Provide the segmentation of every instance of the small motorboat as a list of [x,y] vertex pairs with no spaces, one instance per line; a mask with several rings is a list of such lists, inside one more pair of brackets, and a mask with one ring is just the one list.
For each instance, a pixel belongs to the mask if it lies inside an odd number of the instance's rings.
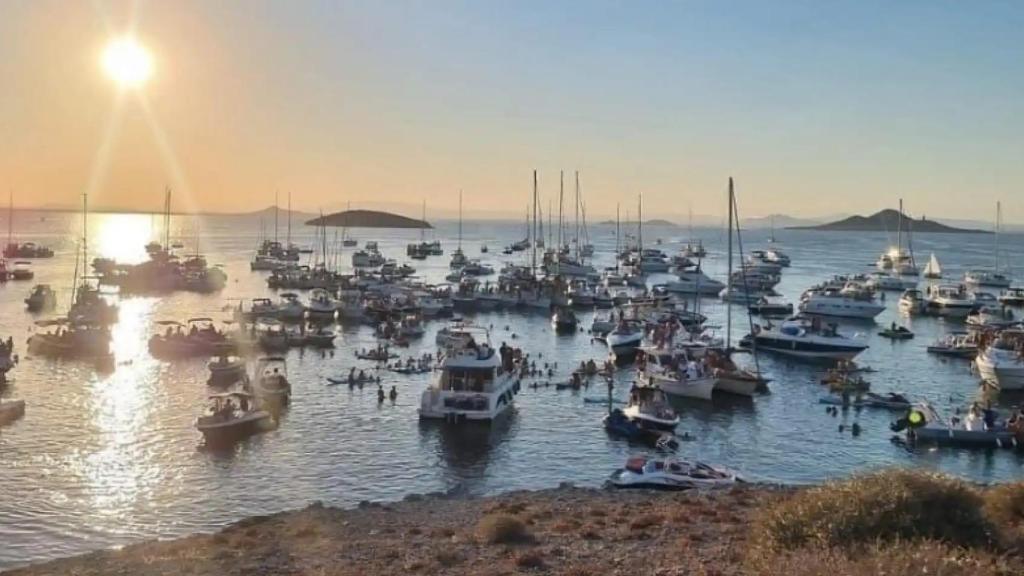
[[880,331],[877,335],[893,340],[906,340],[914,338],[914,333],[905,327],[894,325]]
[[249,394],[237,391],[209,396],[211,403],[207,413],[197,419],[196,427],[203,435],[207,444],[216,445],[230,443],[273,427],[272,417],[269,412],[256,408],[254,400]]
[[283,407],[289,403],[291,388],[287,375],[287,366],[284,357],[264,357],[257,361],[255,374],[251,381],[256,395],[262,402]]
[[40,284],[35,286],[30,294],[24,301],[29,312],[36,312],[53,309],[56,305],[56,292],[47,284]]
[[616,488],[638,488],[672,490],[685,490],[699,488],[712,488],[729,486],[743,481],[738,475],[729,470],[703,463],[678,460],[672,458],[660,459],[641,457],[630,457],[624,467],[613,472],[609,478],[609,483]]
[[628,418],[644,428],[666,431],[673,431],[678,425],[681,419],[671,406],[664,391],[654,386],[635,386],[631,389],[629,403],[622,413]]
[[25,261],[18,261],[14,263],[13,269],[10,272],[11,279],[16,280],[30,280],[34,278],[34,273],[30,266],[31,266],[31,262]]
[[998,299],[1001,304],[1007,306],[1024,306],[1024,288],[1008,288],[1002,292]]
[[913,443],[983,449],[1000,448],[1021,448],[1022,432],[1011,426],[994,411],[972,406],[964,416],[958,415],[947,419],[942,417],[932,405],[924,401],[911,407],[905,415],[889,426],[893,432],[905,432],[908,441]]
[[861,408],[867,407],[872,408],[880,408],[890,410],[907,410],[913,405],[903,394],[897,393],[891,393],[881,394],[869,392],[864,393],[852,396],[834,394],[825,396],[819,399],[819,403],[829,405],[846,407]]
[[5,425],[15,421],[24,416],[25,410],[25,400],[0,400],[0,425]]
[[979,350],[977,334],[959,333],[948,334],[927,347],[926,350],[928,353],[958,358],[971,359],[975,358],[978,354]]
[[321,348],[330,348],[334,346],[334,341],[336,338],[336,333],[331,329],[325,326],[317,326],[313,329],[307,330],[305,334],[305,345]]
[[[674,450],[678,448],[678,440],[669,432],[654,430],[641,426],[625,415],[621,409],[615,408],[602,420],[605,430],[612,435],[633,442],[639,442],[657,448],[667,450]],[[601,401],[607,403],[607,399]]]
[[221,355],[217,357],[208,364],[208,368],[210,372],[210,377],[208,383],[214,384],[233,383],[245,377],[245,371],[246,365],[244,361],[237,357]]

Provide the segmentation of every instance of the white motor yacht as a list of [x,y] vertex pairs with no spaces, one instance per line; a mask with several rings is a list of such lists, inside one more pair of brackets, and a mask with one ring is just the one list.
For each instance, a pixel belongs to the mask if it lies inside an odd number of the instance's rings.
[[756,344],[757,350],[770,352],[802,359],[851,360],[870,346],[839,334],[836,325],[826,325],[817,318],[813,319],[798,317],[792,317],[778,324],[755,325],[753,333],[745,337],[739,344],[747,349]]
[[668,292],[691,295],[695,294],[712,296],[720,294],[725,288],[725,284],[709,277],[699,269],[689,270],[678,271],[678,280],[667,282],[664,287]]
[[970,312],[965,319],[967,325],[976,329],[993,329],[1004,328],[1015,324],[1019,322],[1014,316],[1011,310],[1004,308],[988,306],[983,306]]
[[652,459],[644,457],[630,457],[624,467],[613,472],[609,479],[609,483],[616,488],[633,488],[675,490],[703,489],[728,486],[742,481],[735,472],[703,463],[671,459]]
[[712,374],[699,362],[689,359],[681,349],[677,354],[671,349],[666,349],[654,347],[643,347],[647,362],[642,375],[648,384],[659,388],[668,395],[673,396],[711,401],[716,382]]
[[875,302],[870,293],[866,291],[854,292],[843,290],[830,289],[815,291],[804,297],[798,306],[799,310],[807,314],[845,318],[866,319],[873,319],[885,310],[885,306]]
[[997,385],[1002,390],[1015,391],[1024,390],[1024,341],[1024,330],[1020,329],[1003,330],[993,342],[980,351],[975,360],[975,365],[979,373],[984,380]]
[[925,309],[928,314],[952,318],[965,318],[977,305],[976,301],[971,296],[963,285],[935,285],[927,287]]
[[296,322],[300,321],[304,318],[306,310],[306,306],[301,302],[298,295],[294,293],[289,292],[280,294],[280,301],[276,308],[276,317],[283,322]]
[[380,253],[375,250],[366,249],[368,250],[359,250],[353,253],[352,258],[352,266],[356,268],[373,268],[382,266],[385,262],[384,258]]
[[624,319],[619,321],[615,328],[606,336],[606,342],[613,354],[617,357],[629,357],[635,355],[643,340],[644,336],[644,329],[640,322],[633,320]]
[[901,276],[879,271],[871,274],[865,283],[866,287],[872,290],[895,291],[901,291],[916,288],[918,281],[917,277],[913,276]]
[[491,346],[489,332],[485,329],[473,326],[462,325],[450,327],[445,341],[446,347],[441,359],[437,377],[422,394],[419,414],[421,419],[442,419],[452,423],[460,423],[470,421],[493,421],[511,408],[518,389],[517,371],[510,353],[505,359]]
[[965,273],[964,278],[965,283],[973,286],[977,286],[997,288],[1009,288],[1011,284],[1011,278],[1006,274],[997,271],[987,270],[970,270]]
[[764,251],[764,259],[768,262],[775,263],[782,267],[789,267],[791,264],[791,260],[789,256],[776,247],[770,247]]
[[1008,288],[1002,292],[998,298],[998,300],[1002,305],[1011,306],[1024,306],[1024,288]]
[[905,314],[910,315],[916,315],[923,314],[926,309],[926,301],[922,292],[917,289],[909,289],[904,291],[900,298],[898,305],[900,311]]
[[723,288],[719,294],[722,301],[729,303],[740,304],[748,306],[759,302],[767,296],[765,292],[759,289],[750,286],[745,289],[743,285],[734,284],[731,288]]

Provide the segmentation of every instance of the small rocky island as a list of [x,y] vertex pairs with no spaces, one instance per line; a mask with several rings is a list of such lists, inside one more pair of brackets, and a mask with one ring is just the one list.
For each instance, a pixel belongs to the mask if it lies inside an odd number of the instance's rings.
[[[886,209],[867,217],[856,215],[835,222],[812,226],[794,226],[785,228],[791,230],[846,231],[881,232],[891,232],[897,230],[900,225],[900,212],[892,209]],[[952,227],[923,217],[916,220],[903,213],[902,220],[902,228],[915,233],[947,233],[970,234],[988,234],[992,231],[976,229],[968,229]]]
[[305,222],[306,225],[315,226],[321,226],[377,228],[428,229],[433,228],[428,222],[386,212],[366,210],[347,210],[312,219]]

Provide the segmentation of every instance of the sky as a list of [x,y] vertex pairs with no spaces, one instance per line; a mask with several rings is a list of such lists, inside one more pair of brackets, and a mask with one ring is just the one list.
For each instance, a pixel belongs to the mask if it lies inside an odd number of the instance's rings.
[[[538,170],[542,207],[558,195],[559,170],[565,170],[567,192],[577,169],[589,214],[598,219],[633,208],[642,193],[645,217],[724,214],[726,178],[735,177],[743,217],[780,213],[803,217],[878,211],[904,199],[908,213],[990,220],[1000,199],[1006,221],[1024,222],[1024,2],[874,1],[687,2],[537,1],[177,0],[121,1],[0,0],[0,191],[9,187],[18,206],[74,206],[87,190],[94,205],[146,210],[160,208],[164,187],[173,187],[175,209],[234,212],[260,209],[291,192],[294,207],[308,210],[392,206],[415,212],[423,200],[434,213],[455,210],[462,189],[467,213],[524,214],[531,195],[533,169]],[[110,39],[130,31],[154,55],[154,75],[141,89],[123,92],[100,70],[100,54]]]

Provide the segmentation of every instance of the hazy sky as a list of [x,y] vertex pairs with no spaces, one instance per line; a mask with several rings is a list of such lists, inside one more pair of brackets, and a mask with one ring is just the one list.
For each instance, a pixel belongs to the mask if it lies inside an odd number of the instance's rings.
[[[990,219],[996,199],[1003,199],[1006,220],[1024,221],[1024,3],[941,1],[672,2],[526,1],[333,1],[179,0],[138,2],[0,0],[0,189],[12,187],[18,204],[76,203],[81,192],[92,188],[94,204],[158,208],[165,184],[176,187],[176,206],[223,211],[261,208],[272,203],[274,189],[292,190],[294,206],[309,209],[372,201],[454,208],[462,187],[467,210],[524,211],[530,194],[532,168],[539,169],[542,195],[557,194],[558,169],[580,170],[591,214],[614,214],[616,201],[632,208],[642,191],[647,214],[721,213],[726,178],[736,176],[743,215],[872,212],[905,197],[909,211],[937,216]],[[127,29],[137,3],[137,37],[154,53],[155,73],[140,95],[128,93],[117,105],[117,87],[100,72],[99,55],[110,37]],[[111,144],[105,154],[99,151],[108,132]]]

